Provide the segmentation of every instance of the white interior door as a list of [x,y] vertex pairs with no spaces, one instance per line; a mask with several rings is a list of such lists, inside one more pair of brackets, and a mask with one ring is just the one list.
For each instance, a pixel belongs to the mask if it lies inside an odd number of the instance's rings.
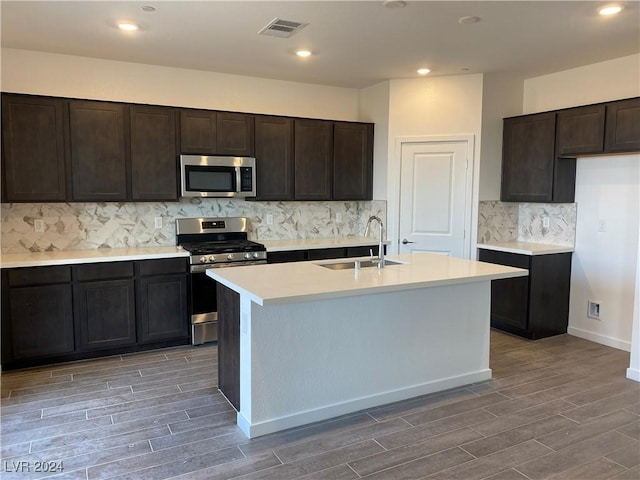
[[465,239],[469,221],[469,213],[471,206],[471,190],[468,141],[426,141],[424,142],[403,142],[401,146],[401,161],[399,247],[401,253],[427,252],[460,257],[468,257]]

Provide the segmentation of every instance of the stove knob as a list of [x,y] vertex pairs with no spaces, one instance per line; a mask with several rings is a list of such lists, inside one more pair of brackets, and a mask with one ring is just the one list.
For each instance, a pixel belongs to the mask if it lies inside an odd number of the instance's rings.
[[254,252],[253,254],[253,258],[257,259],[260,256],[258,252]]
[[227,256],[227,260],[231,261],[232,259],[233,261],[234,256],[233,258],[233,254],[228,254]]
[[207,260],[205,256],[203,256],[199,258],[200,262],[201,263],[206,263]]
[[209,261],[212,262],[216,261],[215,260],[215,256],[214,255],[210,255],[209,257]]
[[245,259],[249,259],[251,258],[251,254],[249,253],[245,253],[244,256]]

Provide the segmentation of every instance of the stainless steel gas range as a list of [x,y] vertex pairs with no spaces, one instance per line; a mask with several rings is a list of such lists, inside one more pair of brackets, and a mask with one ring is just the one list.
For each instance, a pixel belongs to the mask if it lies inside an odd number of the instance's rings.
[[191,312],[192,343],[196,345],[217,340],[217,307],[216,282],[206,275],[206,269],[215,268],[267,263],[267,253],[264,245],[248,240],[248,219],[244,217],[230,217],[226,218],[194,218],[176,219],[177,244],[190,253],[190,285],[189,292]]

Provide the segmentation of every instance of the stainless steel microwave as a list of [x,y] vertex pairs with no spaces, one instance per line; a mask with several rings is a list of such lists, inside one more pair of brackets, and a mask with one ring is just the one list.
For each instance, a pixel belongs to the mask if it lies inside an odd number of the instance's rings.
[[193,155],[180,155],[181,184],[181,196],[186,197],[252,197],[256,195],[256,177],[255,158],[240,157],[205,156]]

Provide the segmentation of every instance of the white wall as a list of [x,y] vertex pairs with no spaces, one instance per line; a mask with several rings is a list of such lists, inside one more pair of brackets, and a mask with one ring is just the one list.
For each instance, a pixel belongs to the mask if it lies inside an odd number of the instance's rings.
[[[570,332],[611,346],[638,351],[640,344],[637,337],[631,338],[634,305],[640,300],[635,295],[634,287],[638,266],[638,219],[640,215],[638,192],[640,181],[638,171],[639,155],[578,159],[576,192],[577,212],[576,246],[571,284]],[[527,80],[524,83],[523,113],[529,113],[632,97],[640,96],[640,55],[634,55]],[[602,302],[602,320],[598,323],[586,319],[586,297]],[[604,234],[595,232],[593,221],[601,218],[607,220],[607,230]],[[610,281],[616,288],[608,287]]]
[[400,80],[390,80],[389,109],[389,123],[387,176],[388,202],[388,237],[392,242],[391,251],[397,251],[399,212],[400,159],[396,152],[397,140],[402,137],[428,136],[473,135],[475,139],[472,208],[471,245],[476,244],[478,200],[477,193],[480,164],[479,155],[481,146],[482,100],[483,76],[479,74],[468,75]]
[[500,73],[484,74],[483,82],[482,105],[482,128],[481,132],[482,142],[480,156],[479,201],[500,200],[502,149],[503,118],[522,114],[523,94],[523,79],[517,76]]
[[524,91],[523,110],[524,114],[544,111],[634,97],[640,95],[640,53],[612,60],[529,79],[524,82]]
[[[573,257],[570,304],[569,333],[604,344],[629,351],[630,347],[635,295],[635,285],[638,245],[640,182],[640,155],[585,158],[578,160],[577,169],[576,194],[577,212],[575,253]],[[587,317],[587,300],[600,301],[600,321]],[[598,232],[598,223],[601,219],[606,221],[606,232]]]
[[[627,370],[627,378],[640,382],[640,350],[639,346],[640,342],[640,241],[638,244],[637,265],[635,291],[635,300],[632,331],[632,346],[630,362],[630,366]],[[638,235],[640,239],[640,224]]]
[[372,122],[375,124],[374,131],[374,162],[373,199],[387,199],[387,171],[389,135],[389,102],[390,82],[386,81],[360,91],[360,117],[361,121]]
[[1,91],[46,95],[201,108],[354,121],[358,120],[359,91],[355,89],[322,86],[234,75],[89,58],[13,49],[1,49]]

